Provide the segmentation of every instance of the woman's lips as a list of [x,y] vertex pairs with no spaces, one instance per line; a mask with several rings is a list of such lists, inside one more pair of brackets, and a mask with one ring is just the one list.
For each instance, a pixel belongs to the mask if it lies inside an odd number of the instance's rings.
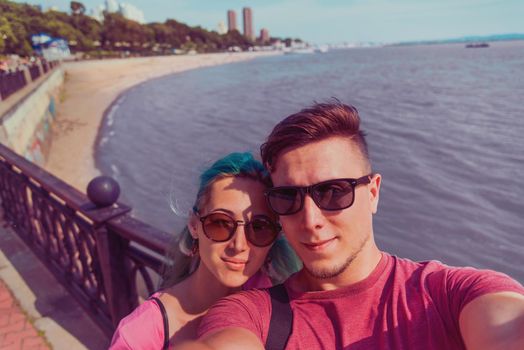
[[247,260],[232,258],[221,258],[225,263],[228,268],[236,271],[243,270],[248,261]]

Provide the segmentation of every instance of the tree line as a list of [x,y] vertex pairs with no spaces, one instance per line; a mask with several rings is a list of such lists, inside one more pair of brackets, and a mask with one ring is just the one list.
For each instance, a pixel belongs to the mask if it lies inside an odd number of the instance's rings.
[[[261,43],[252,41],[236,30],[221,35],[214,31],[209,31],[198,26],[192,27],[170,18],[163,23],[151,23],[143,24],[124,18],[121,14],[104,12],[104,20],[100,22],[93,18],[85,15],[85,7],[82,3],[75,1],[70,2],[71,14],[54,10],[42,11],[40,7],[27,4],[14,3],[6,0],[0,0],[0,54],[17,54],[23,56],[33,55],[30,38],[34,34],[44,33],[51,36],[67,40],[72,52],[94,53],[99,52],[118,53],[124,51],[128,53],[145,55],[150,54],[170,54],[175,49],[186,51],[194,50],[198,52],[215,52],[224,51],[236,46],[244,50]],[[293,39],[288,38],[281,41],[289,45]],[[270,43],[280,39],[271,37]]]

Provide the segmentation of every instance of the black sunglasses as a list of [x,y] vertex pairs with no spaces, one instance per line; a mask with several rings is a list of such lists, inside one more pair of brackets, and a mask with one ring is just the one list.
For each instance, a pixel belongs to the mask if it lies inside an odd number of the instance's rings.
[[246,238],[249,242],[258,247],[264,247],[269,245],[274,242],[282,228],[278,223],[263,215],[254,216],[252,220],[247,222],[236,220],[224,213],[212,213],[200,218],[205,235],[211,240],[215,242],[224,242],[230,240],[240,225],[244,225]]
[[297,186],[288,186],[276,187],[266,190],[265,193],[268,203],[272,210],[279,215],[291,215],[301,211],[304,205],[305,195],[309,194],[317,206],[321,209],[331,211],[342,210],[350,207],[354,202],[355,187],[362,184],[370,184],[373,174],[369,174],[357,179],[348,178],[340,179],[334,179],[303,187]]

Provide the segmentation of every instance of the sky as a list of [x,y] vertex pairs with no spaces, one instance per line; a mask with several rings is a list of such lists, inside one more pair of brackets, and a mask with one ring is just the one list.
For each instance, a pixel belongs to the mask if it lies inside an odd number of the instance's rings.
[[[270,36],[300,38],[311,43],[321,44],[328,43],[349,43],[366,42],[385,43],[453,38],[474,35],[484,35],[514,33],[524,33],[524,0],[279,0],[124,0],[144,11],[146,22],[163,22],[169,17],[193,26],[199,25],[209,30],[217,30],[218,24],[221,20],[227,25],[227,9],[235,10],[237,14],[237,27],[242,28],[242,7],[252,7],[255,32],[257,36],[261,28],[268,28]],[[69,11],[69,0],[17,0],[16,2],[39,4],[46,8],[54,6],[63,11]],[[104,3],[104,0],[83,0],[82,2],[88,10]]]

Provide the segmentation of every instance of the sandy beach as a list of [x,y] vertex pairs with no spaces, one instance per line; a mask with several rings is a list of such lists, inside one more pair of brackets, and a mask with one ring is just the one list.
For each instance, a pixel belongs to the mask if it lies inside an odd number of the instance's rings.
[[103,119],[104,113],[116,98],[126,90],[140,83],[153,78],[197,68],[223,64],[246,60],[261,56],[279,54],[275,52],[250,52],[248,53],[229,53],[194,55],[190,56],[167,56],[120,59],[73,62],[64,64],[66,75],[63,95],[57,109],[57,117],[53,127],[52,143],[45,168],[50,172],[84,193],[89,181],[101,173],[95,168],[94,157],[94,149],[98,131]]

